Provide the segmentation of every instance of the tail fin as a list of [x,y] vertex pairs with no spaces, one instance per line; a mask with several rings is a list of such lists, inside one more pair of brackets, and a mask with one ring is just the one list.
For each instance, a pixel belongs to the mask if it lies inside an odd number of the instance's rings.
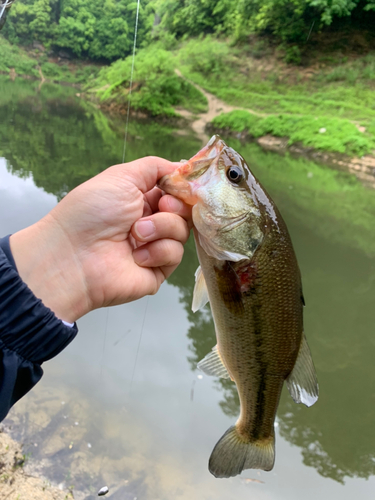
[[235,426],[231,426],[218,442],[212,452],[209,462],[209,470],[216,478],[223,478],[235,476],[239,474],[245,469],[253,468],[268,471],[273,468],[275,457],[275,439],[273,435],[267,440],[252,442],[245,442],[238,432]]

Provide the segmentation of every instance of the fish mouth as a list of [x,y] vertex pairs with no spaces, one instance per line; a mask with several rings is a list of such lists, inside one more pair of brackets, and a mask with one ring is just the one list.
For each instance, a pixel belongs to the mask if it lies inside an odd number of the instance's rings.
[[158,183],[158,187],[167,193],[175,196],[181,199],[186,203],[192,205],[196,204],[198,200],[194,193],[196,185],[194,181],[203,175],[215,159],[219,157],[221,153],[227,146],[223,140],[218,135],[214,135],[207,144],[195,155],[188,161],[183,163],[175,171],[168,175],[163,176]]

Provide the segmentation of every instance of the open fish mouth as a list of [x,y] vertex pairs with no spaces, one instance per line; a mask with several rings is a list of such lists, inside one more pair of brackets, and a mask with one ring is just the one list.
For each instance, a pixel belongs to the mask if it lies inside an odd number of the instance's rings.
[[218,159],[223,150],[227,147],[224,141],[218,135],[214,135],[210,140],[207,145],[203,147],[200,151],[189,160],[183,163],[175,171],[168,175],[163,176],[158,183],[158,187],[167,193],[172,195],[176,195],[187,204],[194,205],[197,201],[197,197],[193,191],[196,186],[194,181],[203,175],[211,165],[214,160]]

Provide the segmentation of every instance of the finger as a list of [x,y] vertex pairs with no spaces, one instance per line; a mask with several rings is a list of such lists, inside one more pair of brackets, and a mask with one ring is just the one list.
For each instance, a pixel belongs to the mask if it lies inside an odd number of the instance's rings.
[[182,164],[178,162],[171,162],[162,158],[149,156],[129,163],[113,166],[112,171],[124,178],[131,181],[136,187],[144,193],[146,193],[156,186],[157,181],[163,176],[171,173]]
[[172,239],[185,244],[189,236],[189,228],[187,222],[181,217],[173,213],[159,212],[147,217],[139,220],[131,227],[131,235],[137,240],[141,242],[147,242],[165,239]]
[[188,223],[189,228],[193,227],[192,226],[192,206],[186,204],[173,196],[169,195],[165,195],[160,198],[159,203],[159,208],[160,212],[165,212],[172,213],[176,214],[185,219]]
[[159,203],[159,210],[163,212],[167,212],[174,213],[186,219],[191,219],[192,206],[186,204],[182,201],[175,197],[171,195],[165,195],[160,198]]
[[159,209],[158,207],[159,201],[162,196],[162,192],[159,188],[155,188],[150,191],[144,195],[145,203],[145,208],[148,207],[147,209],[150,213],[144,213],[143,217],[144,217],[158,211]]
[[154,268],[159,267],[163,268],[176,267],[181,261],[184,249],[182,243],[172,239],[162,239],[164,240],[159,240],[146,244],[139,248],[133,251],[133,258],[138,265],[142,267],[149,267]]

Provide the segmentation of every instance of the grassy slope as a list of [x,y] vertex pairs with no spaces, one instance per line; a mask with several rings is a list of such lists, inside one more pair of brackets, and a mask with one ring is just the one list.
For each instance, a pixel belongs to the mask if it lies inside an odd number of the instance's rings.
[[[271,116],[262,120],[246,113],[234,112],[228,116],[223,116],[216,120],[215,125],[219,128],[226,128],[236,131],[249,130],[252,135],[257,136],[269,133],[278,136],[288,136],[291,143],[299,141],[306,145],[330,151],[343,152],[350,154],[363,154],[371,152],[375,146],[375,102],[374,98],[375,82],[375,53],[349,60],[342,57],[331,60],[330,64],[315,62],[313,67],[306,68],[287,66],[276,59],[269,56],[260,60],[250,56],[245,48],[231,47],[225,42],[207,38],[203,40],[190,40],[181,48],[176,56],[183,74],[207,90],[230,104],[247,108],[258,114]],[[361,133],[355,125],[360,125],[366,128],[365,133]],[[327,132],[318,132],[324,128]]]
[[36,78],[41,79],[41,72],[44,78],[48,81],[59,83],[81,84],[85,84],[96,76],[100,68],[96,65],[82,63],[78,65],[66,63],[54,63],[49,61],[46,54],[37,50],[26,51],[17,46],[11,44],[4,38],[0,34],[0,73],[10,74],[12,69],[19,76]]

